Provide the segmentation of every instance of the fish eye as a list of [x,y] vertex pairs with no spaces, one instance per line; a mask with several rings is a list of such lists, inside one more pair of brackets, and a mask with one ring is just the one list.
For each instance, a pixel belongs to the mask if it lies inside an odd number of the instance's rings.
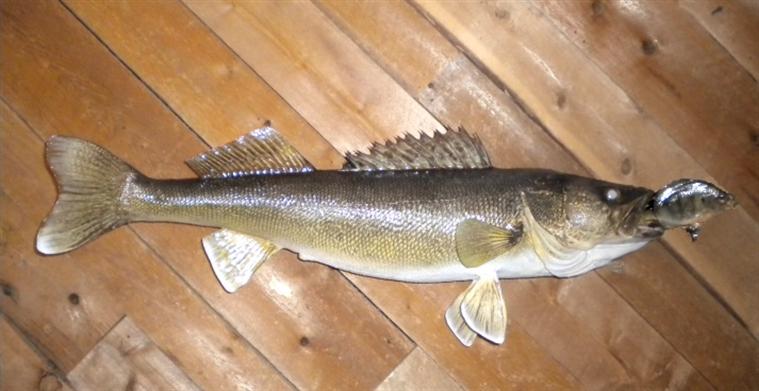
[[618,201],[620,197],[620,191],[614,188],[609,188],[611,189],[607,189],[604,196],[606,201],[610,203],[614,203]]

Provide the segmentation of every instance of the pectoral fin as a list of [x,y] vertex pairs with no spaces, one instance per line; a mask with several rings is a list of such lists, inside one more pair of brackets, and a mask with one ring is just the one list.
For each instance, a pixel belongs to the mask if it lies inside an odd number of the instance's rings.
[[507,226],[503,228],[488,224],[476,219],[467,219],[458,224],[455,235],[456,248],[458,257],[462,264],[468,268],[475,268],[507,252],[519,242],[523,233],[523,227],[521,223]]
[[504,343],[507,323],[507,314],[505,305],[498,282],[497,277],[494,273],[482,276],[474,282],[470,286],[465,292],[461,294],[446,312],[446,322],[456,336],[464,345],[469,346],[473,343],[475,333],[496,344]]
[[222,229],[203,238],[202,244],[216,276],[226,291],[232,293],[249,281],[255,270],[279,248],[270,242],[226,229]]

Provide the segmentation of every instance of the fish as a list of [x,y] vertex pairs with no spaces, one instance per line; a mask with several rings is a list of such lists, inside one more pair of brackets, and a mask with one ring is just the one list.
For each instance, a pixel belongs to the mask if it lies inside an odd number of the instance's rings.
[[52,136],[46,143],[46,160],[59,188],[57,200],[37,233],[36,248],[40,254],[51,255],[69,252],[116,228],[134,222],[167,222],[219,228],[201,240],[212,270],[224,289],[232,294],[250,281],[258,266],[282,249],[297,253],[301,260],[318,262],[343,271],[383,279],[420,283],[472,281],[447,309],[443,317],[455,337],[465,346],[471,346],[478,336],[497,345],[506,340],[507,312],[500,284],[501,279],[547,277],[570,278],[601,267],[660,238],[667,229],[696,226],[711,216],[737,206],[733,197],[709,182],[683,179],[656,191],[538,168],[493,168],[483,143],[464,129],[439,131],[417,137],[408,135],[372,145],[367,152],[349,152],[341,170],[317,170],[273,128],[267,125],[187,161],[198,177],[182,179],[155,179],[144,175],[100,146],[74,137]]
[[696,241],[700,234],[700,223],[724,209],[731,209],[738,206],[734,196],[703,180],[691,179],[680,179],[667,185],[656,194],[653,200],[653,210],[659,223],[668,229],[681,227],[685,229],[691,237],[692,241]]

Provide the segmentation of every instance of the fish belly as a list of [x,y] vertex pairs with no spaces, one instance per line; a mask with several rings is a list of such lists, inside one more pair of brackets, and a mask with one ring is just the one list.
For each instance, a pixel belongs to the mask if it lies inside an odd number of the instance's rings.
[[331,229],[313,229],[305,225],[296,230],[293,224],[271,240],[282,247],[297,253],[302,260],[318,262],[347,272],[379,278],[411,282],[436,282],[470,280],[476,276],[476,272],[463,266],[456,255],[453,234],[444,231],[419,233],[409,232],[387,232],[380,223],[379,226],[343,227],[337,221],[330,221]]
[[[400,281],[425,283],[430,282],[469,281],[477,278],[483,275],[495,273],[500,278],[522,278],[550,276],[551,274],[545,267],[544,263],[530,247],[522,246],[477,268],[467,268],[461,263],[456,254],[454,245],[452,242],[449,251],[436,258],[422,256],[412,257],[360,257],[354,252],[347,252],[339,253],[321,248],[293,248],[303,260],[321,263],[342,270],[357,274],[380,278]],[[435,254],[432,248],[422,249],[418,251],[409,251],[409,254]]]

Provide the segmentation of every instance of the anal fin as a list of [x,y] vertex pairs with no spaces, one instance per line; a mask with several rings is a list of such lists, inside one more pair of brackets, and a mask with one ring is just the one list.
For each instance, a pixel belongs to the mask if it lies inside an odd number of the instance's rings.
[[210,261],[213,270],[217,278],[227,292],[232,293],[248,282],[255,271],[263,262],[279,249],[276,245],[267,241],[226,229],[222,229],[203,238],[202,243],[206,254]]
[[[474,339],[471,333],[475,333],[496,344],[504,343],[507,323],[507,312],[497,277],[494,272],[482,276],[471,284],[469,288],[459,296],[446,313],[446,320],[450,328],[463,344],[470,346]],[[465,324],[461,324],[459,318],[464,320]]]

